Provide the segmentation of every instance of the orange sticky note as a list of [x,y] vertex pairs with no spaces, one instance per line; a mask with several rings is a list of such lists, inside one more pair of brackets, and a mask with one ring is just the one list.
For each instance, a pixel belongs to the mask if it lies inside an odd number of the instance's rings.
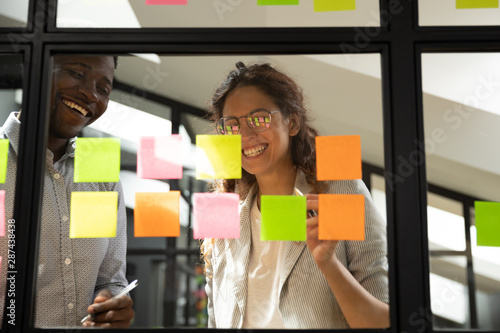
[[134,221],[134,237],[176,237],[180,236],[180,222],[179,213],[180,191],[170,191],[165,193],[136,193],[135,198]]
[[343,180],[362,179],[361,140],[359,135],[353,135],[351,136],[320,136],[316,137],[317,178],[319,181],[330,180]]
[[365,216],[364,195],[358,195],[323,194],[319,194],[319,203],[318,238],[321,240],[365,240]]

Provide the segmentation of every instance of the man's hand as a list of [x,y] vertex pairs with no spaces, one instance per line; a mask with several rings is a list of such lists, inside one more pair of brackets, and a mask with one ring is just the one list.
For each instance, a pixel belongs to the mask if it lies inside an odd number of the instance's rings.
[[95,299],[93,304],[88,307],[88,313],[96,315],[94,317],[84,322],[81,326],[88,327],[119,328],[128,328],[134,315],[134,312],[132,308],[133,300],[128,296],[124,296],[117,298],[112,298],[112,295],[110,291],[106,289],[99,292]]

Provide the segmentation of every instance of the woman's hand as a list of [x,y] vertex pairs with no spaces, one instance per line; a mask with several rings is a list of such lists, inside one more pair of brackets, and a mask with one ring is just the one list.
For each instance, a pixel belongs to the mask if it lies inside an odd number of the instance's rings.
[[314,210],[319,216],[308,216],[307,223],[307,239],[306,243],[317,265],[321,268],[325,264],[331,263],[335,255],[335,251],[338,241],[336,240],[318,240],[318,221],[320,212],[319,211],[319,196],[316,194],[307,194],[307,210]]

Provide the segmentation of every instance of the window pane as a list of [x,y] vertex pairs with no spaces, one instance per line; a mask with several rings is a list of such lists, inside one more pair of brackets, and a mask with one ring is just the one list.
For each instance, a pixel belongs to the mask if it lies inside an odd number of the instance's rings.
[[[465,256],[470,263],[467,274],[475,279],[466,280],[475,298],[469,300],[468,317],[464,317],[465,321],[456,326],[457,322],[435,322],[435,328],[466,328],[490,330],[499,330],[496,313],[495,295],[500,287],[498,264],[491,263],[480,256],[481,252],[488,258],[495,257],[496,247],[477,246],[474,224],[474,213],[470,205],[477,201],[485,201],[496,202],[500,201],[500,183],[499,162],[497,154],[491,153],[497,150],[499,139],[497,128],[500,124],[500,114],[497,109],[500,102],[500,91],[497,84],[500,72],[491,66],[500,59],[500,53],[451,53],[447,54],[422,54],[422,62],[425,141],[419,143],[420,149],[425,148],[428,183],[439,187],[440,197],[429,194],[428,201],[430,206],[427,214],[431,261],[444,252]],[[472,211],[463,212],[464,206]],[[497,274],[491,274],[490,269],[496,270]],[[434,270],[440,267],[435,263]]]
[[[360,135],[363,160],[383,168],[383,141],[380,54],[344,55],[175,56],[160,56],[152,54],[139,54],[119,57],[118,67],[114,73],[114,85],[106,111],[99,119],[77,133],[78,140],[93,138],[105,139],[120,138],[120,182],[123,187],[123,206],[127,219],[127,281],[139,279],[139,286],[132,294],[136,316],[132,327],[207,327],[206,296],[204,292],[205,279],[200,270],[200,243],[193,236],[193,193],[207,193],[212,181],[196,179],[196,135],[214,133],[214,124],[207,120],[207,106],[216,88],[238,61],[242,61],[248,66],[255,63],[268,63],[292,77],[303,88],[313,125],[323,135]],[[182,153],[170,158],[183,167],[182,179],[165,179],[158,177],[141,178],[138,168],[141,153],[139,149],[141,137],[166,136],[178,132],[182,137]],[[180,230],[179,236],[152,235],[138,234],[139,221],[146,223],[156,221],[153,215],[146,221],[140,214],[153,208],[138,205],[138,195],[144,193],[159,194],[181,191],[178,206]],[[109,248],[91,256],[81,248],[97,248],[81,245],[91,241],[100,244],[102,239],[88,237],[69,238],[69,224],[74,223],[79,214],[71,213],[70,220],[63,223],[62,242],[74,244],[72,264],[76,267],[83,252],[93,266],[97,256],[107,256]],[[66,179],[65,192],[97,192],[86,187],[110,184],[104,192],[119,192],[110,181],[76,182],[71,178]],[[90,293],[73,302],[75,323],[63,322],[60,326],[76,326],[95,296]],[[69,107],[67,111],[79,115],[83,101],[70,93],[71,89],[64,93],[63,104]],[[84,72],[75,76],[73,65],[92,60],[97,56],[73,55],[80,58],[70,63],[69,78],[78,82],[91,72]],[[65,274],[55,277],[53,271],[41,271],[39,275],[39,293],[45,288],[43,281],[56,280]],[[119,238],[119,226],[116,237],[105,237],[118,249],[125,241]],[[83,286],[82,278],[89,287],[91,283],[84,276],[72,277]],[[385,274],[388,267],[381,267],[383,284],[380,289],[386,288]],[[54,73],[56,87],[65,82]],[[63,157],[53,165],[55,169],[65,163]],[[51,327],[55,324],[37,322],[37,326]],[[210,214],[218,217],[218,208],[214,207]],[[56,56],[53,60],[56,68],[61,60]],[[103,264],[97,270],[112,269]],[[359,90],[364,92],[365,98],[359,99]],[[78,146],[74,153],[75,164],[78,154]],[[379,221],[383,227],[378,229],[384,231],[385,221]],[[54,180],[46,178],[46,183],[51,185]],[[387,249],[381,248],[383,260]],[[71,300],[61,306],[67,309]],[[148,232],[158,231],[159,225]],[[66,201],[68,213],[71,204]],[[59,257],[69,258],[62,252]],[[44,208],[50,200],[45,198]],[[42,231],[42,239],[48,235]],[[378,297],[388,296],[382,293]]]
[[29,0],[19,0],[15,1],[4,1],[0,2],[0,28],[3,27],[15,28],[16,27],[26,27],[27,23]]
[[470,328],[469,306],[466,265],[466,258],[463,256],[434,256],[430,258],[430,279],[431,307],[433,315],[433,324],[435,329],[456,328]]
[[[486,0],[469,1],[455,0],[442,0],[438,1],[432,0],[418,0],[419,14],[419,26],[498,26],[500,21],[500,10],[498,2]],[[476,8],[457,8],[457,4],[460,5],[460,2],[464,3],[475,4]]]
[[16,225],[19,221],[14,221],[14,202],[16,181],[17,163],[17,157],[19,153],[19,137],[21,124],[17,117],[21,109],[22,101],[23,56],[18,54],[14,55],[0,54],[0,124],[2,124],[0,130],[0,174],[4,174],[0,178],[0,201],[1,209],[0,214],[4,214],[5,219],[0,226],[0,255],[1,259],[0,274],[0,323],[3,319],[4,301],[12,299],[12,293],[7,293],[7,271],[16,271],[15,254],[12,258],[12,253],[15,253],[15,247]]
[[500,247],[477,246],[477,232],[475,226],[471,226],[471,237],[474,271],[474,276],[477,286],[476,295],[478,314],[478,319],[483,329],[490,330],[498,330],[500,323],[498,316],[498,306],[500,299],[500,283],[499,279],[500,265]]
[[[107,0],[73,0],[71,1],[58,1],[57,26],[62,27],[146,28],[151,27],[182,28],[217,27],[327,27],[380,26],[379,0],[351,1],[355,6],[348,10],[333,10],[334,8],[315,9],[313,0],[302,0],[296,5],[262,6],[256,1],[233,0],[229,1],[223,0],[208,1],[204,0],[188,0],[185,5],[146,5],[147,1]],[[111,10],[115,15],[107,15]]]
[[446,250],[465,251],[466,247],[465,240],[465,227],[461,203],[436,194],[428,193],[428,207],[427,211],[428,221],[429,250]]

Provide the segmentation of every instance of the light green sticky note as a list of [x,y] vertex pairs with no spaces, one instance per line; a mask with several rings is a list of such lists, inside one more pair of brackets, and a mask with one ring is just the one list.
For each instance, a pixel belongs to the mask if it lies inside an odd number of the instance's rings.
[[314,11],[316,12],[339,11],[356,10],[356,4],[355,0],[314,0]]
[[294,196],[264,195],[261,198],[261,241],[279,240],[286,241],[306,241],[306,197]]
[[120,138],[77,138],[76,142],[75,161],[74,182],[119,182],[120,160]]
[[258,6],[277,5],[299,5],[299,0],[258,0],[257,3]]
[[456,0],[456,9],[463,9],[482,8],[499,8],[499,0]]
[[0,183],[5,183],[6,177],[8,160],[8,156],[9,140],[7,139],[0,139]]
[[241,152],[241,135],[196,135],[196,179],[241,179],[241,163],[242,159]]
[[491,202],[475,201],[475,222],[477,233],[477,246],[493,246],[500,247],[500,203],[496,202]]
[[70,238],[110,238],[116,236],[118,196],[118,192],[71,192],[70,223]]

